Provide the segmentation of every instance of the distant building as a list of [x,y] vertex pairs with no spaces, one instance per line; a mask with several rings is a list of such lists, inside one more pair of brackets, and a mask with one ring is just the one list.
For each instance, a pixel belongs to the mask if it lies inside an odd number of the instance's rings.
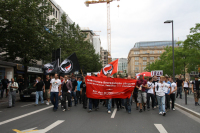
[[86,37],[85,41],[87,41],[92,44],[93,44],[93,38],[94,34],[92,30],[91,30],[87,27],[83,27],[82,29],[81,27],[81,32],[86,33]]
[[[147,47],[157,47],[164,46],[164,47],[168,46],[172,46],[172,41],[146,41],[144,42],[139,42],[135,43],[134,48]],[[176,45],[177,41],[174,41],[174,46],[178,46],[178,45],[177,43]]]
[[108,64],[108,51],[103,49],[101,46],[100,51],[101,54],[100,55],[102,63],[102,65],[103,67]]
[[101,41],[100,36],[93,36],[93,44],[95,51],[95,53],[100,55],[100,53]]
[[128,61],[127,58],[113,58],[112,61],[114,61],[118,59],[119,59],[118,62],[118,72],[119,70],[122,74],[125,70],[127,73],[127,65]]

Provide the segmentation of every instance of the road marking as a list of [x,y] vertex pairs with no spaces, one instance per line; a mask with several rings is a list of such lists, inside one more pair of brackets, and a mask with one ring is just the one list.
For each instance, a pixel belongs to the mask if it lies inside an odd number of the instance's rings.
[[117,108],[115,108],[111,116],[111,118],[114,118],[117,111]]
[[168,133],[162,125],[163,124],[154,124],[156,128],[157,128],[160,133]]
[[21,106],[22,107],[30,106],[31,105],[36,104],[34,103],[30,104],[29,104]]
[[2,122],[0,122],[0,126],[1,125],[14,121],[22,118],[36,113],[46,110],[53,107],[54,106],[48,106],[48,107],[34,111],[20,116],[6,120]]
[[63,120],[59,120],[55,122],[49,126],[44,129],[37,130],[36,128],[38,127],[35,127],[33,128],[20,131],[21,130],[13,129],[13,131],[15,131],[17,133],[27,133],[31,132],[38,133],[45,133],[49,131],[59,125],[65,121]]

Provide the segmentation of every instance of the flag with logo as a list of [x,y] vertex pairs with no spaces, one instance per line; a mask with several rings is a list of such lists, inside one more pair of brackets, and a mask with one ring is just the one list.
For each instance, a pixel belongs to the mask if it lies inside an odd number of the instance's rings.
[[108,64],[103,68],[102,69],[99,75],[97,76],[103,77],[101,76],[105,76],[109,73],[112,77],[112,75],[118,72],[118,59]]
[[43,68],[43,71],[47,74],[57,73],[58,69],[58,60],[55,61],[50,63],[45,64]]
[[68,74],[72,73],[76,71],[79,71],[80,67],[79,68],[79,63],[77,58],[76,53],[74,53],[71,55],[61,63],[59,69],[59,73]]

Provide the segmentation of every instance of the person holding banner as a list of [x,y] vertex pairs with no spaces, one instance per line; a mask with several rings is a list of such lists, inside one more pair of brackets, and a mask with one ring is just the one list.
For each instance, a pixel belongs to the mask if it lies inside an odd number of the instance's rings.
[[[128,113],[129,114],[131,114],[131,104],[132,96],[131,94],[130,98],[126,98],[125,100],[125,104],[126,110]],[[127,79],[131,79],[131,76],[129,74]],[[133,87],[133,89],[134,89],[134,88]],[[133,95],[133,92],[132,93]]]
[[168,90],[170,86],[168,85],[170,84],[164,83],[165,77],[163,76],[160,77],[160,82],[156,84],[155,89],[156,93],[159,106],[159,114],[165,116],[166,115],[165,106],[165,94]]
[[138,99],[137,99],[140,106],[140,111],[138,112],[142,112],[142,105],[145,112],[146,97],[146,94],[147,96],[145,89],[146,91],[147,85],[147,81],[143,79],[143,75],[141,75],[140,74],[139,79],[136,84],[136,87],[139,88],[138,93]]
[[[115,99],[117,107],[117,111],[119,111],[120,108],[122,108],[121,102],[121,98],[117,98]],[[116,78],[120,78],[120,77],[119,73],[116,77]]]
[[[107,104],[108,113],[110,114],[111,112],[112,100],[113,99],[108,99],[106,100]],[[110,73],[107,73],[107,78],[111,78]]]
[[83,102],[83,108],[86,109],[87,109],[87,100],[86,91],[86,87],[85,78],[83,78],[83,81],[80,86],[81,90],[81,94]]

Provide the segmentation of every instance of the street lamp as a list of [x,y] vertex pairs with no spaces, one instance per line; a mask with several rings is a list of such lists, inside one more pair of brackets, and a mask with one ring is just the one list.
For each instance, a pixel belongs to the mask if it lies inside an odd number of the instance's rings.
[[168,20],[163,23],[172,23],[172,45],[173,59],[173,80],[175,83],[175,73],[174,60],[174,35],[173,24],[173,20]]
[[149,60],[149,73],[150,71],[150,53],[146,53],[144,54],[148,54]]

